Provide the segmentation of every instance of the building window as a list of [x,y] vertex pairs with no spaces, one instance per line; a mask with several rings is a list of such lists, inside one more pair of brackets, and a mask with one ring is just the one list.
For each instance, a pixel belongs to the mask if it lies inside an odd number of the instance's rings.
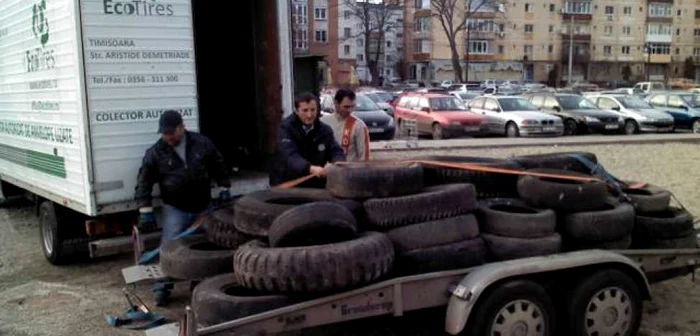
[[316,30],[315,33],[315,40],[316,42],[325,43],[327,42],[327,31],[325,30]]
[[672,5],[663,3],[656,3],[650,2],[648,8],[648,16],[653,17],[672,17]]
[[292,7],[292,20],[294,24],[299,25],[304,25],[308,23],[307,8],[308,7],[304,4],[297,4]]
[[391,41],[386,41],[386,45],[389,49],[390,47],[391,49],[392,45]]
[[481,32],[492,32],[496,31],[496,25],[493,20],[467,19],[466,30]]
[[431,51],[431,47],[430,42],[429,40],[425,40],[417,39],[419,40],[414,40],[413,49],[414,47],[414,53],[430,53]]
[[630,47],[628,46],[622,46],[621,51],[622,54],[629,55],[630,53]]
[[530,13],[533,12],[533,8],[532,4],[528,3],[525,3],[524,8],[525,6],[525,11],[526,13]]
[[676,31],[676,36],[680,36],[681,31],[679,27]]
[[611,26],[605,26],[604,29],[604,34],[607,35],[612,35],[613,31],[613,27]]
[[364,45],[364,40],[362,39],[357,39],[356,41],[357,47],[363,47]]
[[679,55],[680,53],[680,48],[676,48],[675,51],[676,55]]
[[350,55],[351,49],[352,48],[348,45],[344,45],[343,50],[344,48],[344,55]]
[[556,12],[556,5],[554,4],[550,4],[549,7],[549,11],[552,12]]
[[362,54],[357,54],[357,57],[356,58],[358,62],[363,62],[364,60],[364,55]]
[[612,6],[606,6],[605,9],[605,13],[606,15],[610,15],[614,14],[614,7]]
[[553,25],[549,25],[548,31],[551,33],[554,32],[554,27]]
[[695,28],[694,31],[694,35],[696,38],[700,37],[700,30],[699,28]]
[[532,34],[534,30],[534,28],[532,24],[525,24],[524,27],[525,34]]
[[525,55],[532,55],[533,50],[533,46],[531,45],[524,45],[524,46],[523,50]]
[[553,45],[549,44],[551,45],[548,45],[548,53],[551,54],[553,53],[554,49]]
[[564,8],[564,13],[571,14],[591,14],[591,1],[566,1]]
[[623,14],[626,16],[631,16],[632,12],[632,7],[628,6],[627,6],[623,8]]
[[351,11],[344,11],[344,18],[345,20],[349,20],[351,16]]
[[386,55],[385,60],[386,58],[386,62],[392,62],[392,56],[390,55]]
[[696,9],[695,12],[695,17],[696,19],[700,19],[700,10]]
[[498,48],[498,52],[499,54],[503,54],[504,52],[504,47],[503,45],[499,45]]
[[612,47],[610,46],[604,46],[603,52],[604,50],[604,55],[609,56],[611,55],[612,51]]
[[350,38],[352,33],[352,32],[351,28],[346,28],[348,27],[344,28],[344,37],[346,38]]
[[469,42],[469,46],[468,53],[473,54],[490,54],[489,47],[489,41],[483,40],[474,40],[476,41],[471,41]]
[[671,47],[670,44],[649,43],[645,51],[652,53],[650,54],[666,55],[670,55],[671,51]]
[[628,36],[632,35],[631,34],[631,27],[627,26],[623,26],[625,27],[622,27],[622,31],[623,35]]
[[678,9],[680,10],[677,10],[677,16],[680,17],[682,16],[682,10]]
[[294,39],[293,43],[295,48],[298,49],[308,49],[308,30],[304,28],[296,28],[294,34]]
[[417,32],[429,31],[431,26],[431,17],[421,17],[414,21],[414,31]]
[[672,26],[669,24],[648,24],[647,27],[647,34],[652,35],[658,35],[671,36],[672,34]]
[[700,56],[700,47],[696,47],[694,48],[693,49],[693,56],[697,56],[696,57]]
[[315,8],[315,20],[326,20],[327,9],[325,8]]
[[504,32],[505,30],[505,25],[503,24],[499,24],[498,27],[498,32]]

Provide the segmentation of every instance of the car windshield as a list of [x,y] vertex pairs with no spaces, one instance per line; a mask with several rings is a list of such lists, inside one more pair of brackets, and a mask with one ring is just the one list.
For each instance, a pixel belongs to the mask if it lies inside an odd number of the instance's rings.
[[463,111],[467,109],[454,97],[441,97],[439,98],[430,98],[429,101],[431,110],[436,111]]
[[643,100],[637,97],[631,96],[625,96],[627,97],[622,97],[618,98],[619,102],[626,108],[633,109],[649,109],[653,108],[652,106]]
[[365,95],[358,95],[356,98],[354,111],[360,112],[365,111],[372,111],[381,110],[381,108],[373,101]]
[[578,109],[598,109],[592,102],[588,100],[583,97],[575,95],[570,96],[561,96],[557,97],[560,104],[563,108],[567,110]]
[[372,100],[373,102],[378,103],[382,102],[382,99],[377,94],[373,93],[365,93],[364,95]]
[[537,111],[537,108],[525,99],[523,98],[502,98],[498,100],[504,112],[515,111]]
[[392,101],[394,97],[390,94],[386,92],[377,92],[373,94],[381,99],[381,102],[387,102]]
[[684,95],[680,95],[684,102],[690,106],[690,107],[695,108],[700,107],[700,95],[696,94],[686,94]]

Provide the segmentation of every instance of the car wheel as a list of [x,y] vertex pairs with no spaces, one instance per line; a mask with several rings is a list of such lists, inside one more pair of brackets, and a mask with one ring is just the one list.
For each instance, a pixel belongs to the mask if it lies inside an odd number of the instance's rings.
[[519,137],[520,135],[518,127],[515,123],[511,122],[510,121],[506,127],[506,133],[507,137]]
[[631,135],[636,134],[640,131],[636,122],[632,120],[629,120],[625,122],[624,129],[624,133],[628,135]]
[[578,125],[576,121],[572,119],[570,119],[565,121],[564,126],[564,135],[575,135],[578,133],[577,128],[578,130]]
[[440,140],[444,138],[445,136],[444,131],[441,125],[437,123],[435,125],[434,123],[432,130],[433,130],[432,135],[433,139],[436,140]]
[[692,129],[693,133],[700,133],[700,120],[695,120],[692,125]]

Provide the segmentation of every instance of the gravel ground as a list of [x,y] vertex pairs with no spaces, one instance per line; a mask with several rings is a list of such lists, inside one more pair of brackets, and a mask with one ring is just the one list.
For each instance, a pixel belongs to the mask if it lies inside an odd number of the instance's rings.
[[[103,315],[120,313],[126,306],[120,291],[124,284],[119,270],[132,262],[128,256],[64,267],[53,267],[46,262],[39,247],[38,224],[31,205],[22,204],[0,208],[0,222],[3,226],[0,235],[0,336],[137,335],[141,334],[107,327]],[[700,152],[693,144],[665,144],[661,145],[617,145],[546,148],[538,147],[509,149],[414,152],[377,152],[374,157],[390,159],[433,154],[505,157],[513,155],[575,150],[594,152],[609,171],[621,178],[644,181],[664,186],[672,190],[692,212],[700,213],[700,193],[695,184],[700,178],[696,163],[700,161]],[[688,276],[653,285],[654,301],[645,303],[645,312],[641,335],[652,336],[700,335],[700,317],[696,313],[700,298],[700,287],[695,287]],[[303,334],[330,335],[443,335],[440,324],[443,320],[439,313],[433,317],[409,315],[402,319],[381,319],[306,332]],[[183,284],[177,288],[174,298],[175,303],[167,309],[156,310],[172,319],[179,317],[187,298],[187,285]],[[148,302],[152,302],[146,286],[139,286],[139,292]]]

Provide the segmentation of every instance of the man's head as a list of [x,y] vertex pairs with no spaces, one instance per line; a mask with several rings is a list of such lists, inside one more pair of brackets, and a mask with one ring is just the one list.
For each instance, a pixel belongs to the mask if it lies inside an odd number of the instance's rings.
[[355,107],[356,94],[350,89],[341,89],[336,92],[334,99],[335,105],[335,112],[344,117],[349,116],[353,111]]
[[174,111],[170,110],[164,112],[161,116],[159,122],[159,133],[161,134],[161,138],[171,146],[175,146],[179,145],[183,138],[185,133],[185,129],[182,117],[179,112]]
[[295,104],[295,112],[303,124],[308,126],[313,125],[316,120],[318,116],[318,102],[317,97],[310,93],[303,93],[296,97]]

